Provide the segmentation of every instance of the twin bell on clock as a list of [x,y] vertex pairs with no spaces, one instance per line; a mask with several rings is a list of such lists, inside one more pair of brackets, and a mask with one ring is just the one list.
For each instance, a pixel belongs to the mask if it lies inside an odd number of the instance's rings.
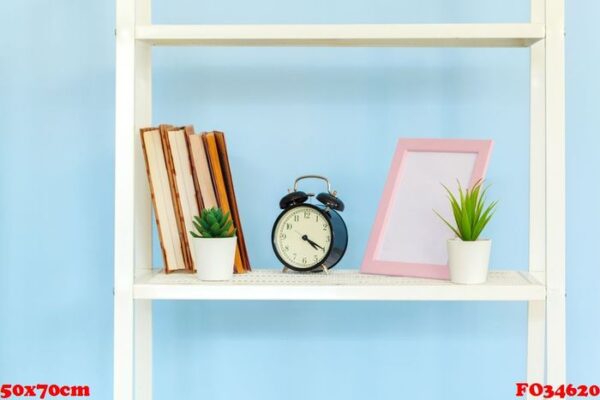
[[[329,179],[318,175],[305,175],[297,178],[294,183],[294,189],[280,200],[279,204],[282,211],[275,221],[272,232],[272,241],[273,249],[278,259],[284,264],[285,268],[300,272],[312,272],[327,271],[338,263],[345,253],[348,242],[348,235],[346,226],[339,213],[344,210],[344,203],[336,196],[336,192],[332,191]],[[298,182],[304,179],[318,179],[324,181],[327,186],[327,191],[316,195],[298,190]],[[319,204],[308,203],[314,196]]]

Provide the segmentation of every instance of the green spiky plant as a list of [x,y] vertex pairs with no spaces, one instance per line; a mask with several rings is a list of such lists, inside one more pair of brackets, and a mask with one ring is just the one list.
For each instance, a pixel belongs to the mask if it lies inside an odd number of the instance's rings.
[[446,186],[442,185],[448,194],[448,196],[452,209],[456,227],[451,224],[436,211],[434,211],[453,232],[463,241],[476,241],[494,214],[497,201],[492,202],[486,206],[486,201],[485,197],[488,187],[482,189],[483,181],[479,180],[471,189],[463,189],[458,181],[458,199]]
[[236,234],[236,229],[232,227],[232,222],[230,216],[230,211],[224,214],[220,208],[214,208],[202,210],[201,215],[193,217],[193,223],[196,230],[189,233],[196,238],[225,238],[232,237]]

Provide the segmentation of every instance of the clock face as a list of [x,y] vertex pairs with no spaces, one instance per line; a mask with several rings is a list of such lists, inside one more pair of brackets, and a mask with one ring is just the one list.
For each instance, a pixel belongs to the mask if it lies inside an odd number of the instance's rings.
[[330,223],[318,209],[307,206],[299,206],[286,211],[279,219],[275,228],[273,240],[277,252],[280,258],[288,265],[299,269],[309,269],[321,265],[330,252],[332,233]]

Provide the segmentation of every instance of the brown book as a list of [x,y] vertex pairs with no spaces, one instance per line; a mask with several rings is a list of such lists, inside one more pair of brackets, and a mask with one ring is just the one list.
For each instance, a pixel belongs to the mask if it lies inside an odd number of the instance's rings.
[[225,137],[224,133],[215,131],[215,135],[219,156],[222,171],[232,217],[234,226],[237,228],[237,239],[241,257],[244,268],[247,272],[251,270],[250,263],[244,238],[240,216],[235,193],[227,149]]
[[165,272],[169,272],[187,269],[183,255],[183,250],[177,226],[177,219],[172,198],[166,162],[159,128],[146,128],[140,130],[141,140],[149,185],[160,241],[160,245],[164,263]]
[[212,180],[210,169],[204,144],[201,136],[194,134],[193,128],[186,130],[191,161],[194,181],[196,188],[197,200],[200,210],[207,208],[209,209],[218,206],[215,191]]
[[[222,169],[217,145],[216,136],[214,132],[203,133],[202,138],[206,151],[216,195],[216,199],[219,207],[224,213],[231,211]],[[236,248],[234,263],[234,272],[238,273],[242,273],[246,272],[241,258],[239,244]],[[238,228],[234,223],[234,227]]]
[[186,270],[191,272],[195,270],[188,237],[188,232],[184,218],[184,213],[182,201],[185,201],[185,194],[180,192],[180,188],[178,188],[175,165],[177,160],[173,158],[177,156],[177,149],[172,146],[169,137],[169,130],[174,128],[169,125],[160,125],[159,127],[167,172],[171,193],[172,202],[174,207],[178,232],[180,238],[184,261]]

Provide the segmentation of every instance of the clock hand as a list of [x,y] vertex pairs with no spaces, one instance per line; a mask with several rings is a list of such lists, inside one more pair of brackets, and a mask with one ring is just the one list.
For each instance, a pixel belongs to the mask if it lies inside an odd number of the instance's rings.
[[312,241],[310,241],[311,245],[314,245],[312,246],[320,249],[324,251],[325,249],[323,247]]
[[324,248],[313,241],[309,239],[307,235],[303,235],[302,238],[304,240],[308,242],[313,248],[318,249],[324,250]]
[[307,235],[302,235],[302,237],[301,238],[314,248],[316,251],[317,249],[316,244],[309,239],[308,239]]

